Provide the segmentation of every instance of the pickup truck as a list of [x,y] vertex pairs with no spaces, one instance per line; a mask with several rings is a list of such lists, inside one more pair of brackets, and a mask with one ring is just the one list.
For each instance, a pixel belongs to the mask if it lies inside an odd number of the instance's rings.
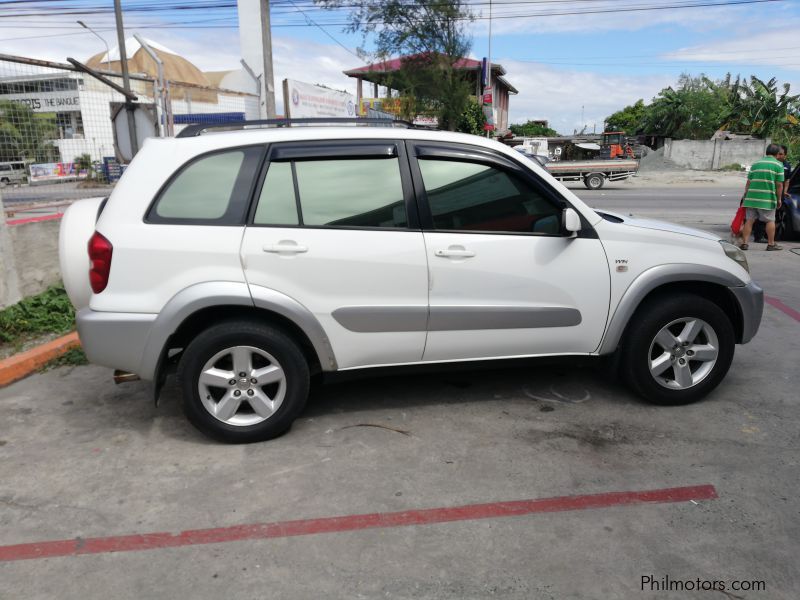
[[521,152],[522,155],[536,162],[543,167],[556,179],[561,182],[576,181],[582,181],[588,189],[595,190],[602,188],[606,180],[613,181],[623,180],[635,175],[639,167],[639,161],[631,159],[622,159],[579,161],[552,161],[546,157],[525,152]]

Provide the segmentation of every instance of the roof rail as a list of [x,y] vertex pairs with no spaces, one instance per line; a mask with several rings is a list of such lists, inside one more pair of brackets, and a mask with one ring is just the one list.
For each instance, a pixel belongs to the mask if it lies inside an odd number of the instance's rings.
[[414,124],[407,121],[376,118],[298,118],[294,119],[273,119],[225,122],[208,124],[193,124],[188,126],[176,135],[176,138],[195,137],[210,129],[222,129],[231,130],[244,129],[251,126],[265,126],[288,127],[295,125],[335,125],[344,124],[367,125],[377,125],[391,127],[418,128]]

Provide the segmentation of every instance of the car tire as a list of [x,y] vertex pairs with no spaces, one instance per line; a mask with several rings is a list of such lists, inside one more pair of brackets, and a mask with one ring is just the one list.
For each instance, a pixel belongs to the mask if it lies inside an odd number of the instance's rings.
[[790,241],[794,239],[796,234],[794,230],[791,211],[787,207],[785,201],[776,212],[776,226],[775,239],[778,241]]
[[694,402],[704,397],[716,387],[727,373],[734,355],[735,339],[733,326],[729,318],[719,306],[707,299],[693,294],[678,294],[651,299],[638,309],[630,323],[623,344],[621,366],[624,377],[636,393],[649,402],[661,405],[680,405]]
[[303,409],[309,393],[310,377],[308,364],[298,345],[281,329],[249,321],[225,321],[208,328],[191,341],[184,352],[178,368],[178,382],[182,392],[184,412],[191,423],[202,432],[218,440],[230,443],[247,443],[268,440],[279,436],[286,432]]
[[602,174],[598,173],[590,173],[584,177],[584,184],[588,189],[593,190],[597,190],[603,187],[605,182],[605,178]]

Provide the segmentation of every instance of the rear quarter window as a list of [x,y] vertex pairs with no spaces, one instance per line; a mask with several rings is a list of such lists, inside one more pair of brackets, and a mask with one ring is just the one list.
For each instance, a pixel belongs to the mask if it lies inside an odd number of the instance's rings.
[[202,156],[191,161],[174,174],[160,192],[147,214],[146,221],[153,223],[228,225],[243,223],[245,210],[263,151],[261,147],[248,147],[222,151]]

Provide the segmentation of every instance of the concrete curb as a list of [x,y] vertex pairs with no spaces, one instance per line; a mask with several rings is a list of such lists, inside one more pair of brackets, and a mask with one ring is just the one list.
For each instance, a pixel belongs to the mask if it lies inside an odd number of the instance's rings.
[[80,342],[76,331],[21,353],[0,361],[0,388],[30,375],[52,360],[64,354],[71,349],[79,347]]

